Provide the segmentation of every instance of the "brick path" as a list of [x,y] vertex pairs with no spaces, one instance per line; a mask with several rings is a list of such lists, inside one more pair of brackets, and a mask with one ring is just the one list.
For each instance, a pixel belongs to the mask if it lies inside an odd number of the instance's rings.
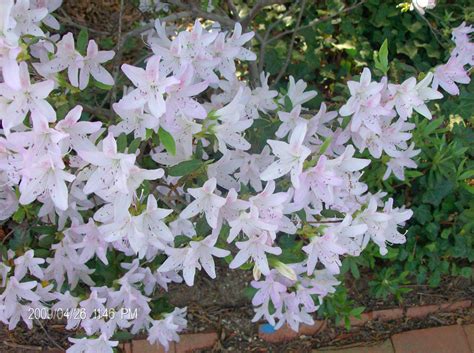
[[[464,326],[456,325],[424,329],[409,331],[394,335],[389,339],[381,343],[371,344],[362,344],[356,347],[332,349],[330,348],[314,349],[311,353],[474,353],[474,324]],[[172,344],[168,353],[190,353],[197,349],[210,348],[217,342],[217,336],[214,332],[207,334],[203,334],[181,335],[181,341],[177,344]],[[133,353],[163,353],[165,352],[156,345],[151,346],[145,341],[135,341],[133,346]],[[127,353],[132,352],[129,345],[124,347]]]
[[462,326],[457,325],[415,330],[393,335],[391,339],[375,345],[336,349],[323,349],[313,350],[312,353],[474,353],[474,324]]

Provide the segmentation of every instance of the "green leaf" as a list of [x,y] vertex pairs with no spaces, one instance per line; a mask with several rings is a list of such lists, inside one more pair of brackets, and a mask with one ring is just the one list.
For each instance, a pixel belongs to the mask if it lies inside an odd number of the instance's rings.
[[414,216],[417,221],[421,224],[423,225],[432,220],[432,212],[429,205],[425,204],[423,204],[418,207],[414,209]]
[[83,28],[79,33],[77,41],[77,46],[76,44],[77,49],[82,55],[86,55],[87,48],[88,42],[88,30],[85,28]]
[[140,145],[141,141],[141,139],[139,138],[135,138],[131,143],[128,148],[128,153],[133,154],[131,153],[135,153],[138,149]]
[[471,277],[473,272],[472,269],[473,268],[467,267],[463,267],[460,271],[460,275],[464,277],[469,278]]
[[34,253],[35,257],[44,258],[46,258],[50,256],[50,250],[46,249],[41,249],[35,249]]
[[179,235],[174,238],[174,242],[175,248],[177,248],[183,246],[187,244],[191,241],[191,238],[188,237],[183,235]]
[[17,223],[22,223],[24,219],[26,214],[25,213],[25,209],[22,207],[21,207],[13,214],[12,219]]
[[363,312],[365,309],[365,307],[361,306],[363,307],[358,307],[351,310],[350,315],[357,318],[360,318],[360,316]]
[[332,142],[333,138],[333,136],[328,136],[323,143],[320,148],[319,153],[321,155],[325,153],[325,152]]
[[[128,341],[134,338],[134,335],[127,331],[118,331],[114,333],[113,338],[115,340],[122,341],[120,342],[127,341]],[[116,315],[118,315],[117,313]]]
[[243,293],[244,296],[250,301],[255,295],[257,291],[257,289],[249,286],[249,287],[244,288]]
[[293,104],[290,98],[291,97],[285,96],[284,99],[284,107],[285,111],[290,112],[293,108]]
[[435,130],[441,126],[443,122],[443,119],[439,118],[437,118],[430,122],[423,130],[423,134],[426,136],[428,136],[434,132],[435,132]]
[[470,170],[468,170],[462,173],[458,178],[458,180],[462,180],[472,178],[474,175],[474,169]]
[[388,43],[387,39],[385,39],[377,54],[375,53],[374,52],[374,57],[375,67],[379,70],[385,75],[387,74],[389,68],[388,61]]
[[357,265],[355,261],[351,261],[350,264],[351,273],[355,279],[359,279],[360,277],[360,273]]
[[127,140],[127,135],[124,133],[121,133],[117,139],[117,151],[121,153],[123,153],[125,150],[127,146],[128,141]]
[[191,159],[193,160],[184,161],[168,169],[168,175],[173,176],[182,176],[187,175],[195,171],[204,165],[203,161]]
[[101,82],[94,80],[93,81],[95,86],[100,89],[108,91],[111,89],[112,89],[113,85],[107,85]]
[[[55,236],[51,234],[39,238],[38,245],[43,248],[49,249],[51,246],[55,241]],[[35,254],[37,250],[36,248],[35,252]]]
[[383,66],[388,68],[388,43],[387,39],[385,39],[379,51],[378,55],[380,62]]
[[167,152],[174,156],[175,154],[176,156],[176,146],[175,141],[171,134],[162,128],[160,127],[158,131],[158,135],[161,142],[164,146],[166,148]]

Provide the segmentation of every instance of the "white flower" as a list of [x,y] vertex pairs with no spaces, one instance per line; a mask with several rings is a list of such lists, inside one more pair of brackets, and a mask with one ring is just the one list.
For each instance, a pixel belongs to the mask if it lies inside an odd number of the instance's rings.
[[432,9],[436,7],[436,0],[412,0],[410,7],[410,10],[413,11],[414,9],[420,13],[422,15],[426,14],[425,13],[425,9]]
[[44,33],[39,26],[41,20],[45,18],[48,14],[47,8],[33,8],[30,4],[30,0],[17,0],[12,10],[11,15],[15,21],[16,25],[14,30],[17,35],[21,35],[28,34],[35,36],[44,36]]
[[10,129],[22,124],[28,112],[41,115],[51,122],[56,120],[56,113],[52,106],[45,100],[54,87],[54,82],[49,80],[31,84],[29,72],[26,62],[20,62],[20,88],[16,89],[9,85],[8,81],[4,83],[0,83],[0,95],[6,98],[9,102],[0,113],[4,130],[9,133]]
[[227,152],[227,145],[239,150],[247,150],[252,146],[242,137],[242,133],[253,124],[253,119],[243,119],[245,105],[241,103],[243,90],[240,88],[233,100],[226,106],[216,111],[216,115],[221,123],[217,123],[211,127],[217,137],[219,150],[224,154]]
[[217,228],[217,223],[219,210],[226,202],[224,198],[214,194],[217,182],[215,178],[211,178],[200,188],[190,188],[186,191],[196,199],[181,212],[180,217],[186,219],[188,219],[203,211],[205,214],[208,224],[213,228]]
[[[71,295],[70,291],[66,291],[63,295],[61,292],[57,292],[53,295],[55,295],[57,302],[50,309],[63,312],[72,313],[77,309],[80,299],[75,297]],[[81,320],[79,315],[71,315],[67,318],[67,322],[66,329],[71,330],[77,327]]]
[[382,180],[386,180],[390,175],[393,172],[396,177],[401,180],[405,180],[404,171],[405,168],[416,168],[417,166],[415,162],[411,158],[417,156],[421,151],[421,149],[415,150],[413,142],[406,150],[402,151],[396,151],[391,154],[392,158],[387,163],[387,168]]
[[239,171],[234,174],[239,183],[246,185],[250,183],[251,187],[257,192],[262,191],[262,181],[260,178],[260,174],[274,161],[274,157],[271,154],[269,146],[265,144],[265,146],[260,154],[251,154],[241,151],[233,154],[233,160],[236,165],[240,165]]
[[167,244],[173,241],[174,237],[171,231],[168,227],[162,220],[168,216],[173,212],[172,210],[159,208],[157,206],[157,202],[154,196],[150,194],[147,200],[147,205],[146,209],[143,213],[136,217],[136,223],[140,225],[140,227],[147,238],[147,246],[151,245],[158,249],[164,250],[166,244]]
[[360,82],[352,81],[348,81],[347,84],[351,94],[351,96],[347,102],[339,111],[341,116],[347,116],[354,115],[351,120],[351,131],[357,131],[363,123],[369,128],[374,129],[375,133],[377,129],[376,113],[382,111],[382,107],[380,106],[381,96],[381,92],[384,87],[384,83],[372,82],[371,79],[371,73],[368,68],[364,68],[360,78]]
[[410,210],[393,209],[393,200],[389,199],[385,205],[383,212],[377,212],[377,200],[375,197],[371,197],[367,207],[361,214],[356,217],[355,222],[357,224],[366,224],[368,228],[362,243],[362,247],[364,249],[370,239],[379,246],[380,254],[384,256],[388,252],[386,243],[402,244],[406,241],[405,236],[398,232],[397,227],[403,225],[405,221],[412,217],[413,212]]
[[50,61],[40,65],[41,70],[46,74],[56,73],[65,70],[67,67],[69,82],[75,87],[79,87],[79,69],[83,67],[83,58],[79,52],[75,48],[74,38],[72,33],[67,33],[57,44],[57,52],[55,57]]
[[114,103],[112,107],[122,120],[121,122],[116,125],[111,126],[109,129],[115,136],[119,136],[122,133],[128,134],[134,131],[134,137],[137,138],[145,139],[146,135],[146,130],[149,129],[158,130],[159,120],[154,116],[145,112],[143,107],[140,107],[132,109],[128,108],[126,104],[122,102],[123,103]]
[[37,281],[22,282],[20,283],[16,276],[11,276],[8,280],[7,286],[3,292],[0,296],[0,300],[4,301],[4,305],[8,308],[15,307],[21,298],[22,299],[33,302],[39,301],[41,299],[39,295],[35,294],[32,290],[34,288],[38,285]]
[[112,76],[101,64],[111,60],[115,54],[113,51],[99,51],[97,44],[94,40],[90,40],[88,44],[86,57],[83,58],[83,65],[80,71],[79,80],[79,88],[82,90],[86,88],[89,82],[89,75],[92,75],[95,80],[105,85],[109,85],[109,86],[114,84],[114,80]]
[[187,325],[187,321],[185,318],[186,312],[186,308],[181,309],[176,307],[173,312],[168,314],[165,314],[165,318],[160,320],[153,320],[152,325],[148,330],[148,336],[147,340],[152,344],[159,342],[165,349],[167,352],[169,348],[169,342],[176,341],[174,342],[179,342],[179,337],[178,333],[182,331]]
[[15,277],[20,280],[25,276],[27,272],[40,279],[44,278],[43,270],[38,265],[44,264],[45,260],[41,258],[34,258],[34,250],[28,250],[25,254],[19,257],[14,260],[15,266]]
[[85,263],[96,255],[105,265],[109,264],[108,260],[106,256],[108,248],[108,244],[105,240],[102,233],[100,232],[93,219],[91,218],[88,223],[75,226],[71,227],[72,231],[78,234],[85,235],[82,241],[74,245],[74,248],[78,249],[82,249],[79,257],[81,262]]
[[[307,83],[300,79],[295,84],[295,80],[293,76],[289,76],[289,83],[287,95],[291,101],[293,106],[301,105],[307,102],[313,98],[317,95],[317,91],[310,91],[304,92],[307,87]],[[280,104],[284,105],[284,98],[281,98],[279,101]]]
[[263,231],[268,231],[272,235],[271,238],[274,238],[275,232],[278,228],[278,225],[274,224],[270,224],[265,222],[259,218],[259,211],[257,207],[251,207],[249,212],[240,212],[237,218],[229,221],[229,224],[231,228],[227,241],[227,242],[231,242],[242,232],[249,237],[259,234]]
[[423,102],[423,103],[413,108],[420,114],[431,120],[432,118],[431,112],[430,112],[425,103],[430,100],[440,99],[444,96],[434,88],[429,87],[434,77],[433,73],[429,72],[423,80],[416,85],[416,89],[419,97]]
[[249,258],[252,258],[259,270],[266,276],[270,271],[266,254],[267,253],[275,255],[280,255],[282,252],[281,248],[277,247],[273,247],[268,243],[271,239],[268,234],[262,232],[262,235],[253,237],[246,241],[236,243],[236,245],[240,250],[229,265],[231,269],[237,268],[244,264]]
[[61,141],[62,152],[66,153],[70,146],[76,150],[94,150],[95,148],[94,144],[87,138],[87,135],[97,132],[101,128],[102,124],[101,122],[80,121],[83,108],[81,106],[77,105],[67,113],[65,117],[56,124],[55,129],[60,132],[67,134],[67,138]]
[[95,193],[112,189],[117,189],[126,194],[128,193],[127,180],[131,169],[135,162],[136,156],[132,154],[117,153],[117,143],[110,132],[107,137],[102,142],[102,151],[77,151],[81,158],[97,167],[88,180],[84,188],[84,193],[88,194]]
[[71,182],[75,179],[75,176],[63,170],[65,166],[61,158],[56,154],[51,153],[44,156],[31,167],[24,171],[24,175],[20,184],[20,190],[21,194],[19,202],[24,205],[30,204],[40,196],[45,193],[51,198],[55,206],[62,211],[68,209],[68,190],[66,185],[66,181]]
[[160,62],[161,58],[158,56],[153,56],[147,61],[146,70],[126,64],[122,65],[122,69],[125,74],[133,83],[137,88],[125,96],[120,103],[125,105],[131,109],[135,109],[146,105],[150,112],[157,118],[161,117],[166,112],[166,106],[163,96],[167,87],[179,83],[177,79],[173,77],[163,78],[160,74]]
[[338,243],[338,239],[336,235],[330,232],[325,232],[325,234],[321,236],[316,236],[312,238],[311,243],[302,248],[303,251],[308,254],[307,273],[309,276],[314,272],[318,259],[331,273],[338,274],[340,271],[340,267],[342,264],[338,256],[345,254],[346,250]]
[[86,318],[88,319],[92,317],[94,313],[95,312],[101,310],[102,312],[105,308],[104,303],[106,302],[106,298],[100,298],[98,292],[96,288],[92,289],[88,299],[83,300],[79,303],[80,307],[84,309]]
[[83,338],[77,339],[73,338],[69,338],[69,341],[74,344],[66,350],[66,353],[114,353],[114,348],[112,347],[117,347],[119,342],[109,340],[105,334],[102,334],[99,338],[95,339]]
[[297,104],[289,113],[282,111],[278,111],[278,117],[282,122],[275,134],[279,138],[283,138],[299,124],[303,123],[307,125],[308,121],[300,116],[301,112],[301,106]]
[[426,101],[430,100],[439,99],[443,97],[441,93],[429,86],[433,78],[433,73],[428,73],[424,79],[417,84],[414,77],[409,78],[400,85],[390,84],[388,86],[388,90],[393,96],[393,102],[400,117],[404,120],[411,116],[414,110],[429,119],[432,118],[431,114],[425,103]]
[[307,128],[306,124],[299,124],[294,130],[290,138],[289,143],[275,140],[267,140],[268,144],[271,146],[273,154],[275,154],[279,159],[273,163],[262,172],[261,179],[267,181],[276,179],[290,172],[291,172],[291,180],[296,189],[299,185],[299,177],[302,172],[304,162],[311,152],[311,150],[303,145],[306,134]]
[[182,267],[184,280],[188,286],[194,285],[195,270],[203,268],[212,279],[216,278],[215,267],[213,256],[221,258],[230,254],[229,251],[215,247],[217,240],[217,234],[215,235],[210,235],[200,241],[191,241],[189,247],[182,249],[168,248],[165,250],[169,257],[159,268],[159,272],[167,272]]

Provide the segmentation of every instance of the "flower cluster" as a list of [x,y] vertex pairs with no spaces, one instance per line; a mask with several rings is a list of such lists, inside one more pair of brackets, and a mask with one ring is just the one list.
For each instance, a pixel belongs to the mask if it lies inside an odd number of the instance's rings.
[[433,87],[437,89],[438,85],[451,95],[459,95],[460,92],[457,84],[467,84],[471,81],[468,73],[474,64],[474,44],[470,40],[470,34],[474,32],[474,28],[463,23],[452,31],[452,39],[455,43],[455,47],[451,53],[449,60],[446,64],[436,67],[434,72]]
[[[449,62],[418,81],[412,77],[400,84],[372,80],[371,70],[365,67],[359,81],[348,81],[350,97],[337,113],[323,103],[314,115],[304,105],[317,95],[301,80],[290,77],[286,94],[270,89],[268,74],[260,73],[260,86],[253,88],[238,77],[236,64],[257,58],[246,46],[254,33],[244,33],[237,22],[232,32],[206,27],[197,20],[191,29],[175,32],[157,20],[154,29],[145,35],[153,54],[147,59],[145,69],[124,63],[122,71],[132,84],[111,107],[116,116],[113,122],[89,121],[78,104],[64,114],[59,112],[56,97],[61,94],[74,95],[87,88],[91,78],[105,86],[115,83],[103,64],[114,58],[112,51],[100,51],[95,41],[89,41],[86,54],[77,50],[73,34],[51,35],[44,28],[59,28],[51,14],[62,1],[7,0],[0,4],[0,67],[2,74],[0,85],[0,220],[7,220],[20,211],[52,231],[41,234],[38,241],[51,244],[47,257],[30,248],[11,250],[0,266],[3,292],[0,296],[0,320],[12,329],[21,321],[32,327],[29,308],[80,309],[81,315],[67,315],[67,329],[80,331],[88,337],[72,338],[68,353],[112,352],[119,342],[114,335],[117,331],[147,332],[149,341],[167,347],[186,326],[186,307],[157,312],[152,298],[166,290],[171,282],[193,286],[197,272],[203,270],[212,278],[216,278],[215,258],[224,258],[230,268],[253,267],[256,319],[264,318],[277,327],[287,323],[296,331],[300,323],[312,324],[312,316],[325,296],[336,291],[342,256],[358,256],[372,240],[385,255],[388,245],[404,243],[405,237],[399,230],[413,214],[409,209],[393,207],[393,200],[384,193],[371,194],[362,177],[371,160],[356,156],[367,149],[375,160],[388,155],[386,178],[393,174],[403,180],[405,168],[417,167],[412,158],[417,155],[410,132],[415,126],[408,121],[415,112],[431,120],[429,101],[442,98],[438,85],[452,95],[457,83],[469,82],[465,66],[473,64],[473,44],[468,40],[472,28],[463,24],[452,32],[456,47]],[[286,251],[279,243],[283,236],[300,237],[303,260],[288,264],[280,258]],[[254,138],[265,130],[276,132],[259,145]],[[105,278],[99,269],[111,267],[114,278]],[[122,315],[95,315],[120,311]],[[334,217],[323,216],[332,210]]]

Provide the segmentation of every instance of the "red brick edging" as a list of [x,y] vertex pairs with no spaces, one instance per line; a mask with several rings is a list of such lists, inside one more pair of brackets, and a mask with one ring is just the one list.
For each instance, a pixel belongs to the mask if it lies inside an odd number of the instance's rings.
[[[470,308],[472,304],[472,300],[462,300],[457,302],[434,305],[419,306],[406,308],[398,308],[379,310],[361,314],[360,320],[354,317],[350,319],[352,326],[362,326],[369,321],[375,320],[384,321],[390,321],[400,319],[404,317],[408,318],[417,319],[422,318],[437,312],[453,312],[460,309]],[[297,334],[288,327],[283,327],[276,331],[272,332],[265,332],[265,325],[260,325],[259,330],[259,337],[267,342],[274,343],[289,341],[303,335],[313,335],[320,332],[325,328],[325,321],[317,320],[313,326],[302,325],[300,330]],[[340,323],[340,326],[344,326],[344,323]]]
[[[418,319],[437,312],[452,312],[461,309],[471,308],[472,304],[472,300],[464,300],[451,303],[447,303],[435,305],[429,305],[404,308],[398,308],[379,310],[361,314],[361,319],[351,318],[351,326],[361,326],[371,320],[388,321],[399,319],[404,317]],[[315,335],[327,328],[326,321],[317,320],[314,325],[301,325],[299,332],[295,332],[288,327],[285,326],[274,332],[265,332],[264,325],[260,325],[259,330],[259,337],[264,340],[270,343],[276,343],[288,341],[304,335],[309,336]],[[216,332],[210,332],[208,333],[192,333],[180,335],[180,342],[171,344],[168,353],[190,353],[194,350],[210,348],[214,347],[218,341],[218,336]],[[160,345],[151,345],[145,340],[134,340],[133,342],[120,345],[125,353],[164,353],[165,351]]]

